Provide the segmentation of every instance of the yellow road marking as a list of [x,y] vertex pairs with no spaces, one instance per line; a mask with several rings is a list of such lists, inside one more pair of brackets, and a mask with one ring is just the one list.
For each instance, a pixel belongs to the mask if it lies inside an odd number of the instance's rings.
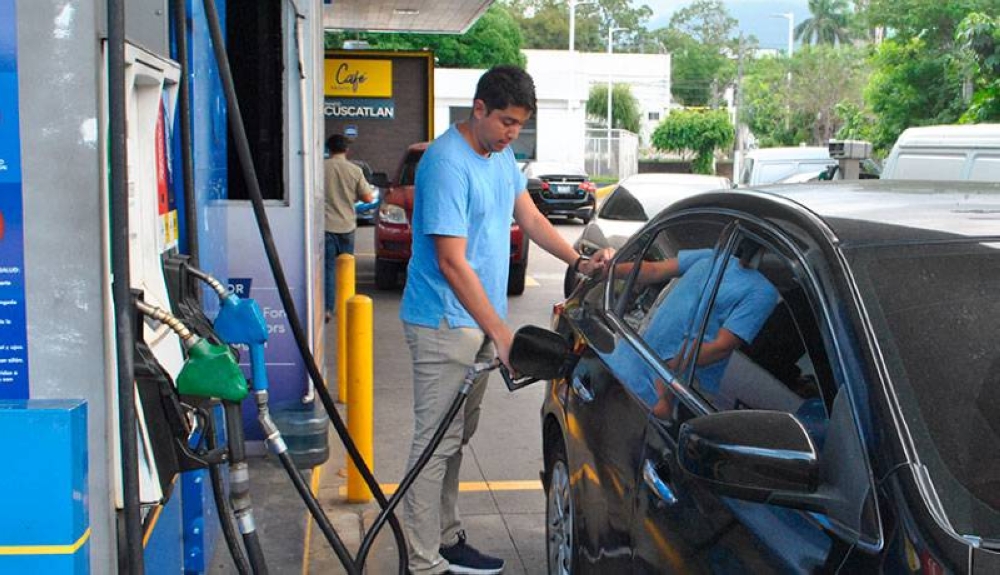
[[71,555],[75,553],[89,540],[92,528],[88,527],[78,540],[71,544],[67,545],[6,545],[0,546],[0,555]]
[[[309,572],[310,562],[309,558],[310,554],[310,545],[312,528],[314,521],[310,512],[307,511],[305,517],[306,522],[305,539],[303,548],[302,569],[302,574],[307,575]],[[318,496],[321,480],[321,465],[313,467],[310,485],[310,491],[314,496]]]
[[540,283],[531,276],[526,276],[525,281],[525,285],[531,287],[537,287],[541,285]]
[[[522,480],[479,482],[461,482],[459,485],[459,492],[480,492],[489,491],[493,492],[506,491],[525,491],[542,490],[541,480]],[[386,496],[390,496],[394,494],[399,485],[397,484],[379,484]],[[340,496],[346,496],[347,492],[346,485],[341,485],[338,490]]]

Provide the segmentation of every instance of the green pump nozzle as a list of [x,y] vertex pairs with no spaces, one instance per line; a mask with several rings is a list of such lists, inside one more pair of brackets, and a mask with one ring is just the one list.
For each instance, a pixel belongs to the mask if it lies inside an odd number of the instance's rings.
[[135,303],[140,312],[167,325],[180,337],[188,356],[175,381],[179,394],[215,398],[237,402],[241,401],[248,395],[248,384],[229,346],[213,344],[191,332],[182,322],[168,312],[139,300]]

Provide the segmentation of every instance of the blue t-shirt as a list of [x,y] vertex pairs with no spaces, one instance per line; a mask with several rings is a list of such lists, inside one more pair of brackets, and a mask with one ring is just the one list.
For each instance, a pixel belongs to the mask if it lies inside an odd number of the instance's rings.
[[[758,270],[741,266],[737,257],[730,256],[710,314],[702,342],[712,342],[717,338],[720,329],[725,328],[747,343],[752,342],[778,302],[778,291]],[[679,280],[675,281],[665,299],[654,312],[654,317],[641,334],[663,360],[669,360],[677,354],[688,335],[688,329],[695,329],[699,326],[690,326],[691,312],[703,293],[707,279],[713,270],[713,250],[704,249],[678,252]],[[728,363],[728,358],[697,368],[696,374],[702,389],[706,391],[715,391]]]
[[405,322],[437,329],[443,318],[449,327],[477,327],[476,322],[459,301],[439,269],[433,236],[464,237],[467,241],[466,258],[479,278],[489,300],[502,319],[507,313],[506,291],[510,256],[510,227],[515,199],[526,187],[526,179],[520,171],[510,147],[486,157],[477,154],[454,125],[430,145],[421,159],[416,174],[412,228],[412,251],[399,317]]

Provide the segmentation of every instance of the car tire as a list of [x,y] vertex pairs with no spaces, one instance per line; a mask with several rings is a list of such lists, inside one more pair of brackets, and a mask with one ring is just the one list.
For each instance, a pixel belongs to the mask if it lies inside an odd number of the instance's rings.
[[568,575],[576,571],[575,522],[575,507],[572,494],[570,476],[565,450],[561,441],[556,441],[549,452],[545,478],[546,508],[546,542],[547,574],[552,575]]
[[398,285],[398,279],[399,265],[396,263],[376,258],[375,265],[375,280],[376,288],[380,290],[388,290],[395,289]]

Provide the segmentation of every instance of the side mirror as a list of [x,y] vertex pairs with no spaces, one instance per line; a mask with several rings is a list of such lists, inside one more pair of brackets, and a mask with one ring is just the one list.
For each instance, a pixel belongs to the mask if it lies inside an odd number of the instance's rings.
[[513,391],[542,379],[552,379],[558,377],[563,373],[566,362],[571,357],[569,344],[564,337],[552,331],[532,325],[526,325],[518,329],[515,333],[509,356],[510,364],[518,375],[518,379],[512,379],[506,369],[500,368],[509,389]]
[[386,173],[384,172],[373,172],[371,179],[371,183],[375,186],[382,188],[387,188],[390,186],[390,182]]
[[819,486],[819,462],[816,448],[803,426],[789,413],[772,411],[736,410],[705,415],[685,422],[680,428],[678,446],[678,461],[685,471],[704,481],[706,486],[716,493],[749,501],[773,503],[801,509],[818,510],[819,503],[814,496]]

